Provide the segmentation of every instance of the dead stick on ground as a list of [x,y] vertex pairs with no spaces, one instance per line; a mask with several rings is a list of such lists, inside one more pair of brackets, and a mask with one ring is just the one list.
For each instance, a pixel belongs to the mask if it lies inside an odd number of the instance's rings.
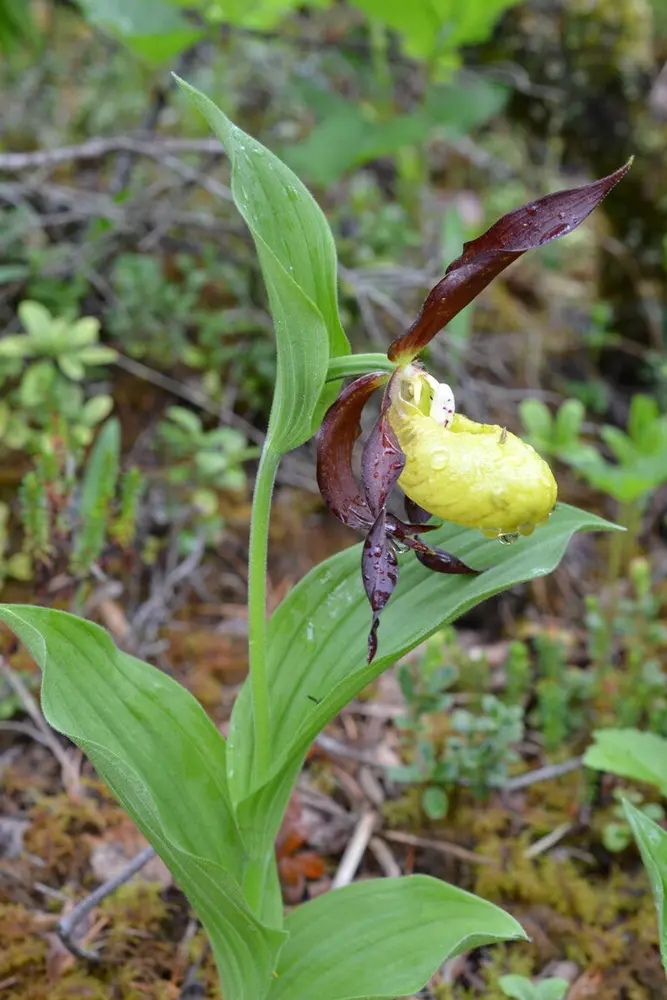
[[398,831],[387,831],[382,835],[389,841],[406,845],[431,849],[443,854],[452,856],[464,861],[479,864],[499,865],[497,859],[475,853],[451,842],[428,839]]
[[332,888],[338,888],[349,884],[353,881],[364,854],[373,835],[379,817],[375,811],[369,810],[362,814],[348,843],[335,876],[332,883]]
[[62,942],[69,951],[77,957],[94,962],[100,962],[100,956],[97,952],[81,947],[74,939],[74,932],[76,928],[88,915],[95,907],[138,872],[157,854],[152,846],[145,848],[130,861],[120,873],[100,885],[97,889],[75,906],[73,910],[59,921],[58,928],[58,934]]
[[4,658],[0,657],[0,671],[21,702],[23,707],[32,720],[36,728],[35,737],[39,732],[39,741],[51,750],[60,765],[61,769],[64,787],[70,796],[77,797],[80,793],[80,779],[79,768],[68,751],[62,745],[46,721],[38,704],[22,680]]

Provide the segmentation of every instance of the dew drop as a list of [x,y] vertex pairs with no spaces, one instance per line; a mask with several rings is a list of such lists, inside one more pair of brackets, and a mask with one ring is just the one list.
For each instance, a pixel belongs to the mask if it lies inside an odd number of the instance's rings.
[[507,545],[515,543],[519,539],[519,535],[518,531],[513,533],[499,533],[497,536],[498,541],[502,544]]
[[533,205],[528,205],[530,206],[527,206],[526,210],[529,215],[533,215],[537,214],[538,210],[537,206]]
[[442,470],[447,466],[448,462],[447,456],[443,453],[435,453],[431,458],[431,468],[436,471]]

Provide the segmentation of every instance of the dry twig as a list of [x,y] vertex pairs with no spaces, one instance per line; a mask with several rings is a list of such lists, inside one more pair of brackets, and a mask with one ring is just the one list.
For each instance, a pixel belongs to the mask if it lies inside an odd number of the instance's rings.
[[96,952],[81,946],[74,938],[75,929],[92,911],[100,903],[122,885],[128,881],[137,873],[156,855],[154,847],[150,846],[145,848],[131,860],[121,872],[105,882],[72,909],[72,911],[60,920],[57,928],[59,937],[67,949],[77,957],[90,961],[96,962],[100,961],[100,955]]

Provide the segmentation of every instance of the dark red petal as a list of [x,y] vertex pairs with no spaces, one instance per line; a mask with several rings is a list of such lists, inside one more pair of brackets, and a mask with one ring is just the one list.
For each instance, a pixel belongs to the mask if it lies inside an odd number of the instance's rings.
[[433,516],[409,497],[405,495],[404,500],[404,504],[406,515],[410,521],[420,525],[425,523]]
[[384,506],[405,465],[406,459],[394,432],[389,423],[386,406],[384,407],[368,438],[363,450],[361,465],[361,478],[366,500],[374,517],[376,517]]
[[362,578],[373,614],[372,623],[368,639],[368,663],[372,661],[377,651],[377,632],[379,621],[379,612],[384,608],[396,585],[398,577],[397,555],[394,546],[386,531],[386,512],[381,510],[365,540],[362,553]]
[[342,522],[355,529],[368,528],[373,522],[374,516],[359,489],[352,472],[352,454],[355,441],[360,432],[360,418],[362,410],[372,393],[389,379],[387,373],[370,373],[359,378],[345,388],[327,412],[317,436],[317,479],[320,491],[328,507]]
[[449,266],[443,278],[429,293],[415,322],[407,333],[396,339],[390,346],[387,357],[402,364],[409,362],[446,325],[488,285],[493,278],[524,253],[569,233],[582,223],[631,167],[631,160],[614,173],[583,187],[557,192],[520,207],[505,215],[482,235],[464,245],[463,254]]
[[470,567],[457,557],[439,548],[426,545],[422,540],[406,537],[401,541],[414,551],[419,561],[430,570],[446,574],[476,574],[481,572]]

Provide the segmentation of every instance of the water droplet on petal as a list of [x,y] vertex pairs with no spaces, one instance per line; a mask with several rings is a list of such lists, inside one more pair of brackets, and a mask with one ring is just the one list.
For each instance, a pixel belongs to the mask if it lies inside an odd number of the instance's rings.
[[507,545],[515,543],[519,538],[519,532],[514,532],[512,533],[499,533],[497,536],[498,541],[502,544]]

